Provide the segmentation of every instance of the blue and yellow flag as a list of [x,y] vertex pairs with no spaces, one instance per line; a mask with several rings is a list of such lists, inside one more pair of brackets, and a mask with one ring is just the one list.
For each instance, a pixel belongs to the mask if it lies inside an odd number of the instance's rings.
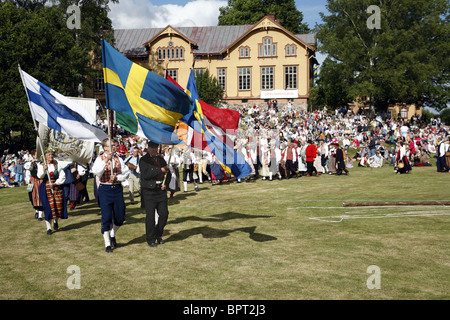
[[137,123],[136,128],[140,127],[147,138],[156,143],[163,144],[178,144],[180,140],[174,131],[178,120],[191,111],[193,107],[189,97],[183,90],[164,78],[129,60],[104,40],[101,41],[106,101],[106,107],[120,113],[128,115],[129,120],[135,118]]
[[202,110],[198,93],[195,82],[195,78],[191,69],[191,73],[186,88],[186,92],[190,97],[194,109],[180,120],[191,127],[196,131],[204,135],[206,141],[209,148],[223,167],[225,171],[233,175],[238,179],[244,178],[252,172],[251,168],[244,158],[231,147],[209,130],[205,123],[206,118]]

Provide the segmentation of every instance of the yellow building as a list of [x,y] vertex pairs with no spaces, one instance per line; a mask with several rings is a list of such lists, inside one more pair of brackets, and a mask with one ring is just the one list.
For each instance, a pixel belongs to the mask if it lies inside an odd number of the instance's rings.
[[[318,63],[315,58],[316,44],[316,34],[295,35],[280,25],[273,15],[268,15],[253,25],[194,27],[173,27],[141,29],[114,29],[115,47],[128,58],[154,72],[162,75],[165,71],[182,86],[186,86],[191,68],[197,73],[208,69],[210,74],[216,77],[224,90],[223,100],[229,104],[242,103],[264,103],[269,99],[277,99],[278,103],[292,101],[294,107],[306,110],[309,93],[309,84],[313,74],[313,65]],[[96,97],[102,100],[101,81],[99,79],[96,93]]]
[[[418,104],[395,103],[397,104],[388,106],[386,111],[388,116],[394,119],[407,120],[411,119],[414,116],[422,116],[422,106]],[[360,99],[354,101],[348,105],[350,111],[356,114],[362,109],[363,112],[369,112],[369,104],[368,106],[369,99],[366,95]]]

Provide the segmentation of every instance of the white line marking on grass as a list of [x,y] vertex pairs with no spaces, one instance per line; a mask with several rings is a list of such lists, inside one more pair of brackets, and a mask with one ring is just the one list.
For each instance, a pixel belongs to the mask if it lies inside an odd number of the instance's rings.
[[344,215],[340,215],[320,217],[310,217],[309,220],[315,220],[325,222],[338,223],[344,220],[357,219],[368,219],[391,218],[395,218],[416,217],[442,216],[450,215],[450,212],[446,211],[442,212],[418,211],[407,212],[399,213],[377,213],[357,214],[353,214],[350,212],[346,211]]

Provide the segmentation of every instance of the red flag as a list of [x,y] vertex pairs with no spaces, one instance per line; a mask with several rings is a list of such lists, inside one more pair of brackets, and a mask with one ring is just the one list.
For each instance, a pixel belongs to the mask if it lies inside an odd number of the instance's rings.
[[[214,107],[201,100],[200,101],[201,106],[205,120],[205,124],[213,134],[232,147],[234,146],[234,141],[236,137],[239,124],[240,115],[238,111],[229,109],[222,109]],[[192,138],[190,144],[193,147],[203,150],[207,147],[207,143],[203,135],[193,130],[187,136]],[[184,90],[176,81],[167,74],[166,75],[166,79],[170,81],[179,87]],[[185,142],[189,145],[188,141]]]

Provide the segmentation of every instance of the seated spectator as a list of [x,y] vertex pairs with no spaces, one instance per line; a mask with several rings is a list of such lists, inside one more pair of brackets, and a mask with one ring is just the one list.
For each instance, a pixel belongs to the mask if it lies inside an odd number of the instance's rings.
[[371,157],[368,159],[368,163],[369,167],[375,168],[379,168],[382,167],[383,161],[383,159],[379,151],[376,151],[375,155]]
[[2,173],[2,177],[6,183],[6,186],[10,187],[14,187],[14,186],[11,181],[10,176],[11,176],[11,172],[8,167],[8,164],[5,164]]
[[358,164],[359,167],[366,167],[368,164],[368,160],[369,158],[367,152],[362,158],[361,156],[360,162]]

